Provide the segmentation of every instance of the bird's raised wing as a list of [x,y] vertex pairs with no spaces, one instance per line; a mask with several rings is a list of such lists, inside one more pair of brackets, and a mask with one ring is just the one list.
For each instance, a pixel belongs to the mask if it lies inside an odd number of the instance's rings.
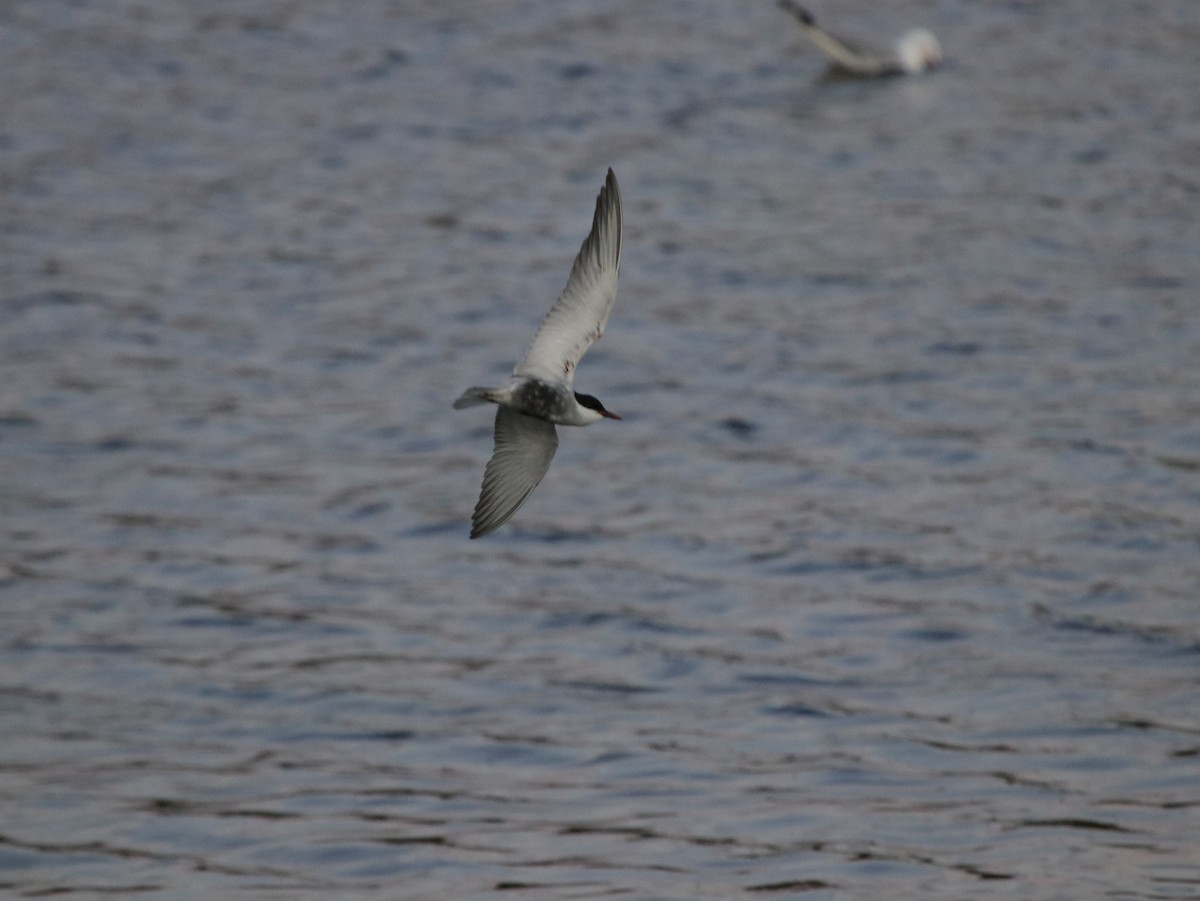
[[486,467],[480,497],[473,513],[471,539],[478,538],[495,530],[513,515],[543,478],[556,452],[558,440],[554,423],[526,416],[502,406],[497,411],[494,436],[494,453]]
[[524,357],[515,368],[514,374],[572,385],[576,365],[593,342],[603,334],[616,296],[622,237],[622,209],[619,189],[613,172],[609,168],[606,181],[598,196],[591,230],[576,256],[566,287],[541,324]]
[[833,65],[850,74],[864,76],[886,75],[899,71],[899,64],[894,55],[869,44],[836,36],[817,25],[811,13],[791,0],[778,0],[780,7],[790,13],[798,22],[803,33],[828,56]]

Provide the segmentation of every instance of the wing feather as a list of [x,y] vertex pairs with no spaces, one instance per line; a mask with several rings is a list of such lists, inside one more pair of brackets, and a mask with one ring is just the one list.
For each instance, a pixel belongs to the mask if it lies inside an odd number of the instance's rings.
[[598,195],[591,230],[575,258],[567,284],[557,301],[542,322],[525,355],[515,369],[513,374],[572,384],[575,368],[586,351],[604,332],[616,295],[621,253],[622,229],[622,209],[619,189],[614,173],[609,168],[605,184]]
[[833,64],[848,73],[863,76],[875,76],[891,74],[899,71],[899,64],[892,54],[866,43],[836,36],[819,26],[808,11],[791,0],[778,0],[780,7],[792,14],[799,24],[803,33],[829,57]]
[[512,516],[542,480],[556,452],[558,440],[554,423],[530,417],[501,406],[496,413],[494,437],[494,453],[486,467],[480,496],[473,515],[471,538],[478,538],[495,530]]

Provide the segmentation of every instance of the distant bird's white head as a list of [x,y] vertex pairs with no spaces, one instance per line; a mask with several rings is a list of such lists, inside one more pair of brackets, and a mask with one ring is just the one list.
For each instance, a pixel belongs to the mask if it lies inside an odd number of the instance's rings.
[[939,65],[943,59],[938,39],[929,31],[920,27],[906,32],[896,42],[896,52],[902,69],[909,74],[916,74]]

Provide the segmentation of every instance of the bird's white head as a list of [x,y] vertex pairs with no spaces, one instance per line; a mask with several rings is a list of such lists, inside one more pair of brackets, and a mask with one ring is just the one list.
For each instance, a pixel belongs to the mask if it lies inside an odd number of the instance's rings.
[[902,69],[909,74],[916,74],[939,65],[943,59],[938,39],[928,30],[917,27],[906,32],[897,40],[896,51]]

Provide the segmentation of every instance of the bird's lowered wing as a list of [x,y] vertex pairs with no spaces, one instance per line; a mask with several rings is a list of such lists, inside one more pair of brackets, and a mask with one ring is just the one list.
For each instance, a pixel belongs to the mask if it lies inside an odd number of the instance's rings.
[[486,467],[480,496],[473,515],[471,538],[478,538],[495,530],[513,515],[543,478],[556,452],[558,440],[554,423],[526,416],[501,406],[496,413],[494,439],[494,453]]

